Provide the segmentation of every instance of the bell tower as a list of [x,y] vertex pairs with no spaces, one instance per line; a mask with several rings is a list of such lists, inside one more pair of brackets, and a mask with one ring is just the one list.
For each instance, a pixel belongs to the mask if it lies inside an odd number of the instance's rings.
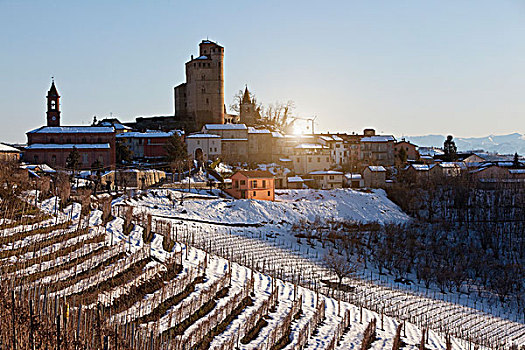
[[60,97],[54,83],[54,78],[52,84],[48,92],[47,97],[47,126],[53,127],[60,126],[60,112],[59,101]]

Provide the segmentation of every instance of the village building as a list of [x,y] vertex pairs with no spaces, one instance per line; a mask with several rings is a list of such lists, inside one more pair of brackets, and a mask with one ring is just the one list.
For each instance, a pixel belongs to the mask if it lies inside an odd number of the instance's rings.
[[394,155],[394,148],[395,138],[390,135],[375,135],[375,131],[372,129],[366,129],[364,133],[366,135],[360,139],[361,146],[360,147],[360,159],[363,165],[372,165],[389,167],[394,165],[395,160]]
[[298,176],[291,176],[287,178],[287,188],[290,189],[303,189],[305,186],[305,182],[302,177]]
[[467,170],[466,165],[462,162],[440,162],[432,166],[430,170],[431,176],[436,176],[453,177],[461,175],[462,171]]
[[259,163],[267,163],[272,162],[273,154],[272,149],[273,139],[272,134],[269,130],[265,129],[256,129],[252,127],[248,127],[248,158],[250,162]]
[[362,175],[360,174],[352,173],[348,173],[344,175],[343,182],[343,187],[354,188],[360,188],[364,187],[364,180]]
[[104,188],[110,187],[113,191],[117,186],[127,188],[131,188],[144,189],[157,184],[165,180],[167,174],[163,171],[151,169],[125,169],[117,171],[113,170],[103,174],[101,177],[101,183]]
[[186,141],[188,155],[192,156],[194,159],[199,160],[205,162],[209,160],[214,161],[221,157],[222,152],[221,143],[221,136],[213,134],[197,133],[189,135],[185,138],[185,143]]
[[315,171],[308,173],[313,180],[313,185],[315,188],[326,189],[343,188],[343,173],[338,171],[329,170],[323,171]]
[[378,188],[385,187],[386,183],[386,171],[385,167],[381,166],[369,166],[364,169],[363,173],[364,183],[365,187]]
[[171,137],[176,134],[182,137],[182,132],[178,131],[174,131],[166,132],[154,130],[148,130],[144,132],[133,132],[135,131],[119,133],[116,137],[117,141],[121,142],[125,146],[132,152],[132,156],[134,160],[157,160],[165,158],[167,155],[166,145]]
[[236,199],[249,199],[266,200],[275,201],[275,191],[274,176],[268,171],[255,170],[251,171],[237,171],[231,176],[232,184],[232,188],[225,191]]
[[208,40],[203,40],[199,45],[199,56],[194,58],[192,54],[190,61],[186,62],[186,82],[179,85],[174,88],[175,109],[175,120],[184,125],[186,131],[193,132],[200,130],[205,124],[224,124],[225,116],[224,93],[224,76],[223,72],[224,48],[216,43]]
[[0,162],[18,162],[20,159],[20,154],[21,152],[17,149],[13,147],[0,143]]
[[114,168],[116,163],[115,150],[115,131],[114,127],[93,126],[61,126],[60,97],[53,80],[50,90],[47,95],[47,125],[27,132],[27,146],[24,153],[24,158],[27,162],[37,164],[44,163],[57,168],[66,168],[66,160],[71,152],[76,149],[80,155],[79,164],[80,169],[90,169],[94,163],[98,162],[104,167]]
[[315,144],[303,143],[294,147],[294,152],[292,157],[294,170],[296,174],[308,174],[314,171],[323,170],[327,170],[332,166],[330,148],[320,144]]
[[347,153],[345,149],[345,143],[343,139],[337,135],[324,135],[322,134],[318,136],[318,142],[321,144],[326,146],[330,148],[331,157],[331,161],[333,164],[342,165],[346,161]]
[[404,152],[407,161],[415,161],[419,160],[419,155],[418,146],[404,139],[400,140],[402,141],[396,142],[395,141],[394,148],[395,158],[399,159],[401,152]]
[[207,124],[203,126],[201,133],[219,135],[221,138],[221,159],[225,162],[229,163],[246,162],[248,161],[248,128],[243,124]]
[[[404,170],[405,174],[410,178],[416,180],[429,180],[432,175],[431,173],[431,169],[432,169],[437,165],[433,164],[416,164],[412,163],[407,166]],[[438,170],[438,174],[441,174],[441,170]]]

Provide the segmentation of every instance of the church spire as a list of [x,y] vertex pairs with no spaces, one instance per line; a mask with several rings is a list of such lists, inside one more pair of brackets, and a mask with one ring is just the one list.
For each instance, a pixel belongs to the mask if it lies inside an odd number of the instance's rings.
[[250,96],[247,85],[246,84],[245,89],[243,96],[242,101],[243,104],[247,103],[251,103],[252,102]]
[[54,82],[54,78],[52,78],[52,83],[47,95],[47,126],[60,126],[60,110],[59,101],[60,97],[57,90]]

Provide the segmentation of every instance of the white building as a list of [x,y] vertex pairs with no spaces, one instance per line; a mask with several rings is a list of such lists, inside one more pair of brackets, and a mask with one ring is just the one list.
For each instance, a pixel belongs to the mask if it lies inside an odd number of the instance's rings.
[[315,171],[308,173],[314,181],[315,186],[319,188],[324,189],[343,188],[343,173],[338,171],[328,170],[326,171]]
[[221,138],[219,135],[211,134],[198,133],[194,134],[188,135],[185,139],[187,145],[187,149],[188,155],[190,155],[196,159],[201,159],[204,161],[211,160],[213,161],[221,156],[222,151],[221,142]]

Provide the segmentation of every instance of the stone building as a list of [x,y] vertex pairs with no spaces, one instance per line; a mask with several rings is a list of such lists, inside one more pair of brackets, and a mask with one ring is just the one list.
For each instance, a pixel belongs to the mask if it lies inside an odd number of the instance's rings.
[[331,152],[329,147],[319,144],[300,144],[294,147],[294,152],[292,157],[293,165],[296,174],[307,174],[313,171],[324,170],[328,170],[332,164],[330,160]]
[[384,187],[386,184],[386,169],[382,166],[368,166],[363,170],[364,185],[367,187],[377,188],[378,187]]
[[114,168],[116,160],[115,151],[115,136],[116,132],[114,127],[93,126],[61,126],[61,115],[59,101],[60,97],[53,80],[50,90],[47,95],[47,125],[27,132],[28,145],[24,152],[24,158],[26,162],[37,164],[47,164],[56,168],[65,168],[68,155],[72,152],[74,148],[78,151],[80,158],[79,169],[90,169],[94,163],[98,161],[105,167]]
[[249,126],[255,125],[257,120],[260,119],[260,114],[254,99],[251,98],[247,86],[246,87],[239,108],[239,112],[240,112],[239,116],[240,122]]
[[18,162],[20,158],[20,151],[17,149],[13,147],[3,144],[0,143],[0,162]]
[[224,48],[217,44],[208,40],[203,40],[199,45],[199,56],[195,59],[192,54],[190,61],[186,62],[186,82],[179,85],[174,88],[175,107],[175,119],[185,125],[187,131],[192,132],[199,130],[206,124],[223,124],[225,116],[224,95],[224,77],[223,70]]
[[395,159],[394,148],[395,138],[390,135],[375,135],[374,129],[366,129],[364,135],[366,135],[360,139],[360,160],[364,166],[370,165],[383,166],[389,167],[394,165]]

